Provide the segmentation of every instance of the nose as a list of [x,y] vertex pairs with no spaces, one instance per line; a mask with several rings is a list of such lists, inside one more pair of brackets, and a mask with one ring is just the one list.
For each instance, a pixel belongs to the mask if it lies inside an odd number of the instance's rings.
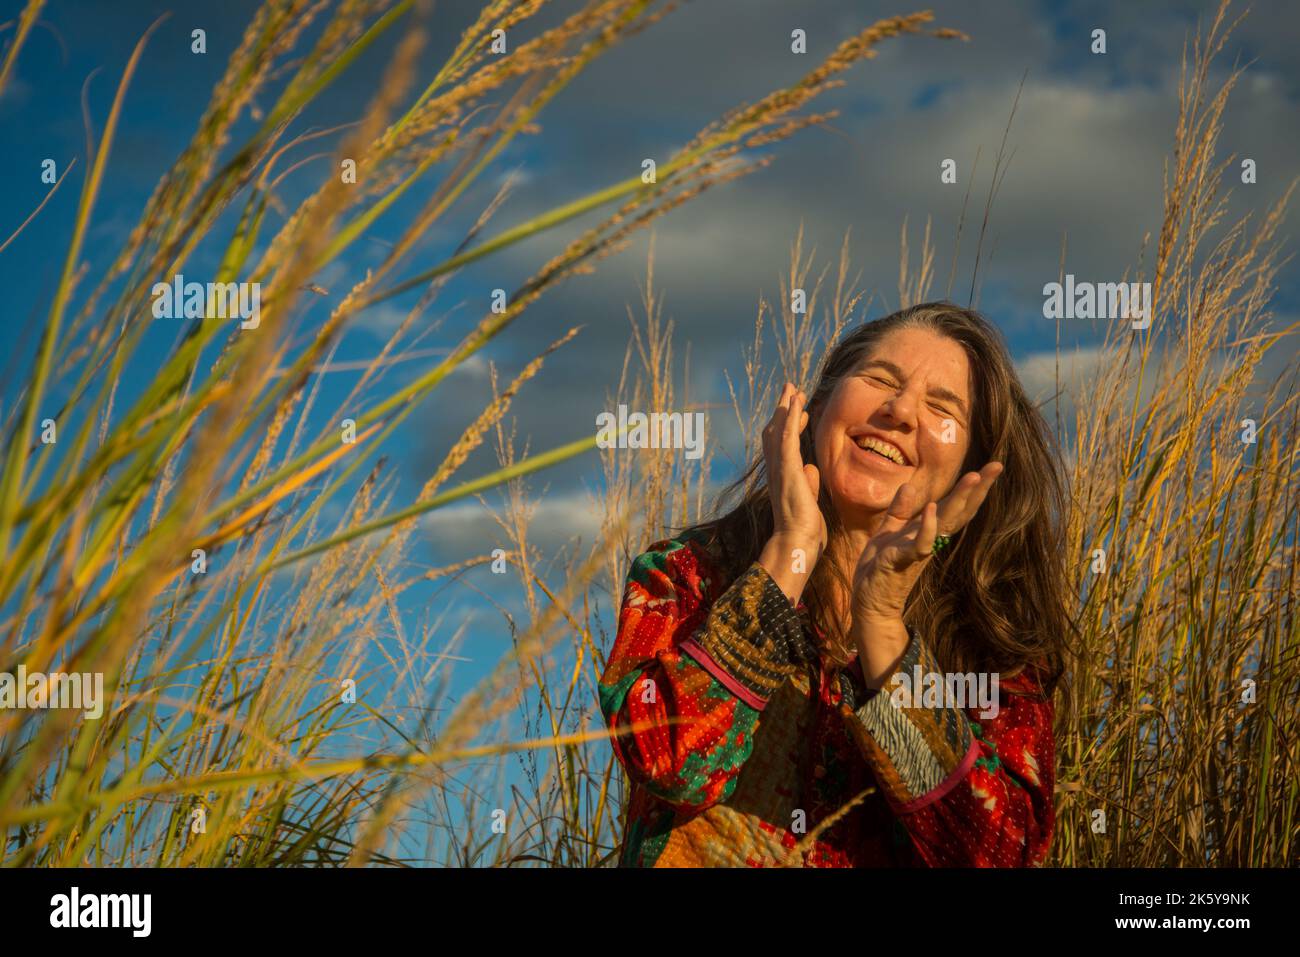
[[908,428],[913,428],[916,424],[916,418],[917,398],[910,389],[901,389],[884,401],[879,408],[891,421]]

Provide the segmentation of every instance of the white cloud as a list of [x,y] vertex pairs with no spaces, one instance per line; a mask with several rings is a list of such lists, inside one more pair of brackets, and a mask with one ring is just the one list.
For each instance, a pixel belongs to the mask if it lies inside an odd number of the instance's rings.
[[1023,386],[1030,397],[1036,401],[1048,400],[1058,387],[1057,380],[1059,362],[1060,388],[1068,390],[1088,383],[1096,375],[1102,355],[1100,347],[1081,347],[1071,350],[1038,352],[1030,354],[1017,362],[1016,367]]
[[[539,495],[528,531],[528,540],[546,554],[578,538],[587,543],[593,542],[600,532],[601,513],[590,493],[582,489]],[[498,546],[505,547],[508,543],[505,533],[489,509],[476,501],[460,503],[428,513],[421,520],[421,528],[439,550],[462,555],[483,554]]]
[[385,302],[364,310],[354,320],[354,326],[383,341],[387,341],[397,330],[405,320],[409,310],[398,307],[390,302]]

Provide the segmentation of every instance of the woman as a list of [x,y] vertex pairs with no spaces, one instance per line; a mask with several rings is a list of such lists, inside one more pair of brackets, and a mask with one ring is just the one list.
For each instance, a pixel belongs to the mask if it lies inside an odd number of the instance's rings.
[[1062,676],[1068,619],[1062,563],[1063,482],[1045,422],[1023,392],[998,333],[977,313],[941,301],[918,305],[860,327],[833,347],[810,398],[788,383],[764,433],[762,455],[734,487],[742,501],[721,517],[651,547],[630,568],[617,637],[600,685],[601,706],[632,787],[621,866],[1033,866],[1045,860],[1053,827],[1053,695]]

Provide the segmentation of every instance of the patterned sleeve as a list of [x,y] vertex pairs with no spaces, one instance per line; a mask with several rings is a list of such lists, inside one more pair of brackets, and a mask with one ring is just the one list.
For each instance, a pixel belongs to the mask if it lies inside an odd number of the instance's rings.
[[[1029,672],[999,683],[997,696],[979,703],[967,697],[964,708],[936,696],[938,687],[956,687],[939,670],[926,643],[913,632],[904,655],[878,692],[862,692],[847,701],[844,715],[849,731],[874,773],[882,792],[907,832],[920,859],[926,866],[1041,866],[1048,852],[1054,823],[1054,762],[1053,705]],[[919,672],[920,688],[912,689]]]
[[633,562],[623,596],[618,633],[599,687],[601,710],[613,734],[613,747],[629,776],[662,800],[699,810],[724,800],[734,789],[739,773],[753,749],[753,734],[769,697],[802,662],[808,650],[794,607],[757,562],[712,601],[713,571],[696,545],[675,541],[657,544]]

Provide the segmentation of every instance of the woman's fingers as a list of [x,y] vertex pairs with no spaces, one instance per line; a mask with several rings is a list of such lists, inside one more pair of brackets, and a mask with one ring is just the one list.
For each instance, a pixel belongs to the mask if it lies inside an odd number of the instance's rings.
[[933,552],[934,541],[939,534],[951,535],[966,525],[986,498],[994,481],[1003,470],[1001,463],[991,462],[978,472],[964,474],[952,491],[940,503],[930,502],[916,514],[915,507],[915,491],[908,485],[900,486],[877,535],[890,532],[891,548],[896,549],[893,560],[900,563],[900,567],[929,557]]
[[877,534],[896,531],[902,528],[915,518],[917,497],[915,491],[910,484],[904,483],[896,491],[895,495],[879,528]]
[[965,506],[966,517],[964,523],[973,517],[987,497],[994,482],[1004,469],[1001,463],[995,461],[987,464],[980,472],[980,483],[971,490]]
[[971,472],[963,475],[957,484],[938,506],[940,530],[945,534],[952,534],[966,525],[986,498],[994,482],[1004,469],[1000,462],[993,461],[987,464],[978,472]]
[[982,482],[980,473],[968,472],[961,476],[950,492],[943,498],[939,504],[941,522],[945,530],[956,528],[971,493],[974,488]]
[[803,393],[796,389],[789,398],[783,423],[782,440],[783,450],[788,460],[792,453],[795,458],[799,458],[799,436],[803,423]]
[[959,520],[963,526],[972,518],[987,497],[995,480],[1004,471],[1001,463],[994,461],[985,465],[978,474],[978,481],[967,494]]
[[810,464],[803,465],[803,471],[809,490],[814,501],[818,500],[820,485],[820,478],[819,471],[816,465]]
[[932,554],[934,542],[938,534],[938,505],[934,501],[927,504],[922,513],[919,531],[914,541],[917,554],[924,559]]
[[808,415],[804,409],[806,395],[800,390],[795,389],[789,397],[781,438],[781,447],[782,467],[789,476],[797,475],[804,466],[800,445],[800,436],[808,420]]
[[[774,507],[782,512],[792,508],[798,513],[806,514],[807,496],[804,489],[811,485],[812,501],[816,502],[819,475],[815,484],[809,481],[800,450],[800,436],[810,418],[805,409],[806,395],[791,383],[786,383],[772,417],[763,434],[764,448],[768,472],[768,483]],[[798,478],[802,472],[805,478],[804,487],[800,487]]]
[[800,435],[809,422],[809,416],[805,409],[806,395],[791,383],[787,383],[771,420],[764,430],[763,440],[768,476],[768,490],[776,529],[814,537],[824,545],[826,534],[825,522],[818,505],[820,476],[814,464],[804,465],[800,446]]
[[780,396],[772,416],[764,430],[763,435],[765,455],[767,459],[770,476],[779,466],[779,460],[785,423],[788,413],[788,403],[794,388],[791,384],[787,383]]

